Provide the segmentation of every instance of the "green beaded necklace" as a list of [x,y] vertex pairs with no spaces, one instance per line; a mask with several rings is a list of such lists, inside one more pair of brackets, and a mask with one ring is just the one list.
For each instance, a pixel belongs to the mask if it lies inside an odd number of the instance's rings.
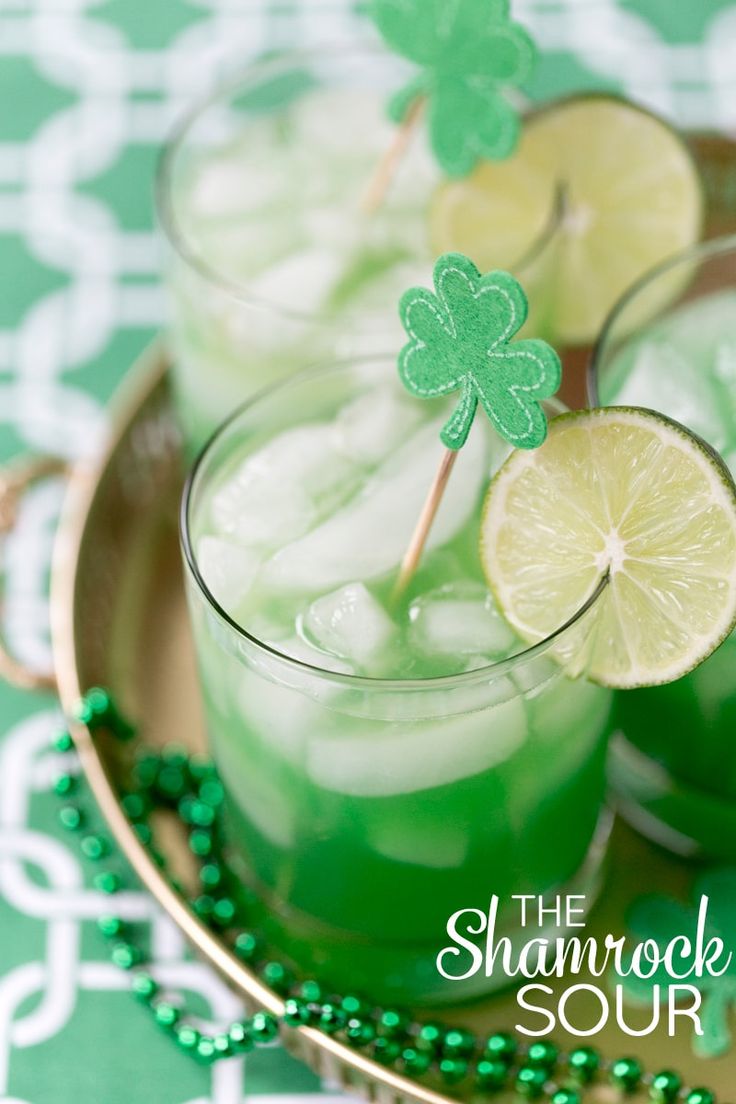
[[[636,1059],[624,1057],[608,1062],[592,1047],[579,1047],[565,1054],[550,1040],[524,1045],[509,1032],[497,1030],[484,1040],[465,1029],[415,1021],[401,1009],[379,1008],[357,996],[325,993],[317,979],[298,980],[281,961],[268,955],[261,937],[247,926],[232,889],[235,880],[223,857],[220,811],[224,794],[213,763],[172,745],[157,753],[143,747],[136,755],[128,790],[120,796],[121,804],[139,839],[163,869],[166,858],[155,848],[151,817],[156,810],[174,812],[187,827],[189,847],[198,863],[199,892],[188,902],[200,919],[229,942],[237,956],[255,970],[264,983],[285,999],[282,1021],[289,1027],[310,1026],[361,1050],[376,1061],[415,1079],[431,1075],[446,1084],[488,1095],[513,1088],[521,1097],[559,1104],[581,1104],[586,1087],[607,1082],[625,1095],[644,1090],[657,1104],[716,1104],[715,1094],[704,1088],[686,1088],[676,1072],[646,1073]],[[109,944],[112,962],[131,973],[133,994],[178,1046],[203,1064],[245,1053],[274,1040],[280,1031],[277,1018],[263,1010],[231,1024],[228,1029],[213,1036],[201,1033],[187,1018],[180,1006],[164,999],[131,927],[113,913],[99,918],[98,927]],[[113,897],[125,883],[118,856],[106,834],[91,827],[95,813],[71,762],[52,785],[62,802],[58,815],[62,826],[78,837],[82,853],[94,863],[112,862],[94,874],[93,885]],[[121,714],[107,691],[94,687],[81,701],[74,717],[93,731],[104,729],[120,741],[131,740],[136,731]],[[73,736],[66,730],[54,740],[55,751],[73,758]],[[170,883],[182,893],[173,877]]]

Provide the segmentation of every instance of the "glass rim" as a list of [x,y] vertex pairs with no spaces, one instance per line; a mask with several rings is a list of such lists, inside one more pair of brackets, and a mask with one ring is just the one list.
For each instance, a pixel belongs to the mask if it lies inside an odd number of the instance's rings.
[[[250,280],[237,280],[219,271],[191,244],[176,215],[172,198],[174,167],[178,155],[192,128],[215,104],[259,79],[262,74],[277,73],[300,63],[307,64],[317,58],[341,59],[346,56],[370,59],[386,57],[380,46],[367,43],[345,47],[328,44],[308,49],[292,49],[275,56],[256,60],[213,86],[196,100],[175,122],[158,156],[154,184],[154,202],[157,221],[171,247],[182,262],[190,268],[203,280],[242,305],[270,312],[275,316],[303,323],[329,325],[333,318],[327,310],[306,311],[259,296],[252,291]],[[520,274],[544,252],[559,227],[563,211],[564,181],[556,181],[550,193],[550,206],[546,222],[509,269]],[[535,103],[523,98],[520,106],[526,116],[537,116],[576,97],[572,95],[563,95],[545,103]],[[377,311],[366,313],[369,320],[379,315]],[[432,269],[431,256],[428,261],[428,276]]]
[[600,407],[599,371],[610,337],[621,317],[640,293],[661,277],[681,265],[693,262],[702,263],[730,252],[736,252],[736,233],[700,241],[664,259],[649,269],[625,290],[607,314],[591,350],[586,369],[586,396],[589,407]]
[[178,155],[193,127],[218,102],[257,81],[262,74],[278,73],[301,63],[306,64],[318,58],[341,60],[347,57],[372,59],[385,56],[379,47],[367,43],[346,48],[336,44],[302,49],[291,49],[278,55],[255,60],[212,87],[192,104],[173,125],[157,159],[154,184],[154,201],[157,219],[168,243],[180,259],[205,281],[243,305],[270,312],[277,316],[300,322],[329,324],[330,315],[323,311],[301,311],[297,308],[271,301],[252,292],[249,280],[240,281],[229,277],[210,264],[200,252],[192,247],[177,217],[172,199],[174,166]]
[[541,640],[508,657],[470,671],[418,679],[381,678],[344,673],[313,665],[282,652],[257,637],[236,621],[219,603],[208,587],[200,571],[191,536],[190,519],[192,503],[198,479],[205,465],[221,441],[234,425],[261,403],[289,389],[293,384],[308,384],[330,374],[378,363],[386,363],[390,358],[384,355],[377,355],[339,360],[331,360],[328,364],[306,369],[266,386],[238,406],[233,413],[218,426],[201,449],[187,476],[181,498],[179,514],[179,535],[185,563],[201,596],[227,630],[270,659],[276,659],[292,670],[327,679],[345,688],[375,691],[411,691],[447,690],[502,677],[547,652],[559,638],[582,619],[595,605],[608,585],[608,574],[603,575],[583,604],[560,626]]

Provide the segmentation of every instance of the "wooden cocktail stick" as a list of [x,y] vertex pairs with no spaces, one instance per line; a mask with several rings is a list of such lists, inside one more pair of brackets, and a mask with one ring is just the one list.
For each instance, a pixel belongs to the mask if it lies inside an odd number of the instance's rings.
[[360,208],[364,215],[369,216],[375,213],[384,201],[399,165],[407,149],[425,107],[425,99],[420,96],[412,104],[403,121],[397,129],[391,143],[378,163],[361,201]]
[[393,601],[398,602],[412,579],[420,560],[435,517],[459,452],[459,450],[446,449],[442,458],[401,565],[400,571],[393,592]]

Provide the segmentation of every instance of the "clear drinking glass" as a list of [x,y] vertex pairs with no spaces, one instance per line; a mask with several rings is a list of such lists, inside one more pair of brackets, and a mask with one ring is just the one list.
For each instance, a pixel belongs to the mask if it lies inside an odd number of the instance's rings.
[[403,155],[384,204],[368,219],[360,204],[378,161],[391,143],[394,129],[385,112],[386,99],[406,75],[402,62],[384,52],[336,50],[290,55],[257,64],[196,107],[179,126],[162,158],[157,187],[157,208],[165,242],[165,280],[168,293],[175,394],[187,442],[195,450],[238,404],[261,388],[311,362],[318,363],[325,357],[392,350],[402,343],[396,305],[402,291],[413,284],[431,282],[432,261],[426,211],[438,174],[421,135]]
[[[603,809],[605,758],[610,692],[585,680],[567,678],[558,655],[579,656],[594,614],[595,599],[553,638],[526,648],[510,634],[509,657],[492,663],[472,659],[466,670],[449,660],[446,675],[433,659],[434,677],[369,677],[333,670],[280,649],[259,625],[284,614],[277,601],[263,601],[253,616],[236,618],[225,610],[229,597],[226,575],[217,578],[218,601],[203,577],[204,543],[215,491],[248,457],[268,455],[272,466],[287,432],[318,424],[329,431],[366,400],[374,405],[395,382],[395,362],[371,359],[295,377],[252,400],[219,430],[200,457],[186,489],[182,509],[182,533],[188,597],[211,748],[225,787],[231,858],[244,883],[261,903],[260,921],[281,951],[334,985],[362,989],[379,999],[432,1002],[471,996],[503,983],[481,973],[463,983],[445,981],[435,969],[436,955],[448,942],[444,926],[453,911],[474,907],[487,911],[491,894],[501,897],[498,933],[521,937],[511,894],[595,893],[608,823]],[[481,469],[467,521],[453,540],[430,551],[414,585],[420,604],[445,591],[447,570],[468,574],[456,585],[461,596],[482,587],[477,545],[481,502],[491,467]],[[388,540],[398,512],[388,512],[368,533],[368,558]],[[368,444],[390,463],[396,447],[379,436]],[[332,569],[335,548],[298,571]],[[446,494],[457,497],[466,492],[459,467]],[[357,425],[351,421],[350,448],[367,447]],[[265,521],[256,511],[241,518],[246,530]],[[479,418],[470,436],[494,433]],[[445,409],[442,401],[414,405],[434,412]],[[458,974],[468,968],[467,955],[460,956]],[[261,451],[275,440],[276,456]]]
[[[663,412],[693,430],[722,455],[732,472],[736,472],[736,236],[710,241],[663,264],[634,286],[614,309],[595,347],[589,371],[589,399],[592,404],[642,405]],[[705,663],[673,684],[617,694],[614,705],[610,773],[622,810],[639,829],[678,853],[736,859],[736,743],[733,737],[736,720],[736,636],[731,635]]]

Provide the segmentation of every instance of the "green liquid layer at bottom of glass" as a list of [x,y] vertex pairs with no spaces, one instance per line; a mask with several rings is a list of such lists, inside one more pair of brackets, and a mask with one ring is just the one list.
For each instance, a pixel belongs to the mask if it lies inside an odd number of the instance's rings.
[[647,756],[618,733],[612,742],[609,771],[612,788],[621,814],[641,833],[667,849],[688,858],[709,859],[736,863],[736,802],[718,797],[688,786],[674,777],[661,764]]
[[711,657],[687,676],[669,685],[617,694],[611,721],[616,735],[612,742],[609,773],[622,813],[643,833],[669,849],[687,856],[736,862],[736,636],[731,636]]
[[[425,1006],[467,1002],[507,987],[511,980],[497,971],[487,977],[482,967],[466,980],[447,980],[437,969],[437,954],[446,946],[455,946],[439,926],[435,939],[398,941],[391,927],[375,940],[331,927],[287,905],[254,878],[252,863],[239,846],[228,846],[228,861],[245,886],[244,903],[256,929],[281,957],[288,959],[301,977],[317,977],[328,990],[356,992],[374,1003]],[[587,853],[571,878],[545,896],[572,894],[585,897],[587,909],[593,905],[602,885],[604,857],[613,817],[606,809],[601,814]],[[532,934],[518,925],[518,909],[507,907],[500,912],[495,931],[495,940],[508,936],[516,953]],[[236,838],[243,828],[243,819],[229,802],[225,817],[229,838]],[[563,931],[551,927],[545,930],[534,928],[534,938],[557,936]],[[370,884],[365,884],[365,911],[369,913],[373,903]],[[449,968],[466,969],[471,960],[467,950],[458,957],[459,966]],[[477,936],[468,936],[483,953],[486,937],[485,932]],[[424,903],[419,899],[414,907],[418,913]],[[381,894],[380,883],[374,893]]]
[[[487,913],[492,894],[500,896],[496,936],[506,935],[522,944],[531,936],[518,926],[519,909],[511,894],[585,894],[590,904],[597,890],[609,819],[601,809],[605,744],[600,742],[569,776],[528,805],[523,797],[528,764],[516,763],[519,773],[513,781],[497,769],[417,793],[375,797],[335,794],[302,781],[285,802],[286,777],[279,780],[280,799],[268,784],[259,803],[253,793],[265,781],[258,771],[222,772],[227,792],[226,821],[230,862],[246,886],[254,890],[259,902],[255,924],[280,954],[288,956],[305,976],[315,975],[339,991],[362,991],[375,1000],[427,1005],[471,999],[507,985],[504,976],[486,977],[482,970],[464,980],[447,980],[436,970],[437,953],[450,944],[446,923],[455,910],[474,908]],[[464,950],[453,958],[452,970],[461,975],[471,966],[471,954]],[[219,739],[221,764],[229,760]],[[255,788],[242,782],[250,772]],[[483,948],[485,934],[474,941]],[[288,822],[278,819],[288,809]]]

